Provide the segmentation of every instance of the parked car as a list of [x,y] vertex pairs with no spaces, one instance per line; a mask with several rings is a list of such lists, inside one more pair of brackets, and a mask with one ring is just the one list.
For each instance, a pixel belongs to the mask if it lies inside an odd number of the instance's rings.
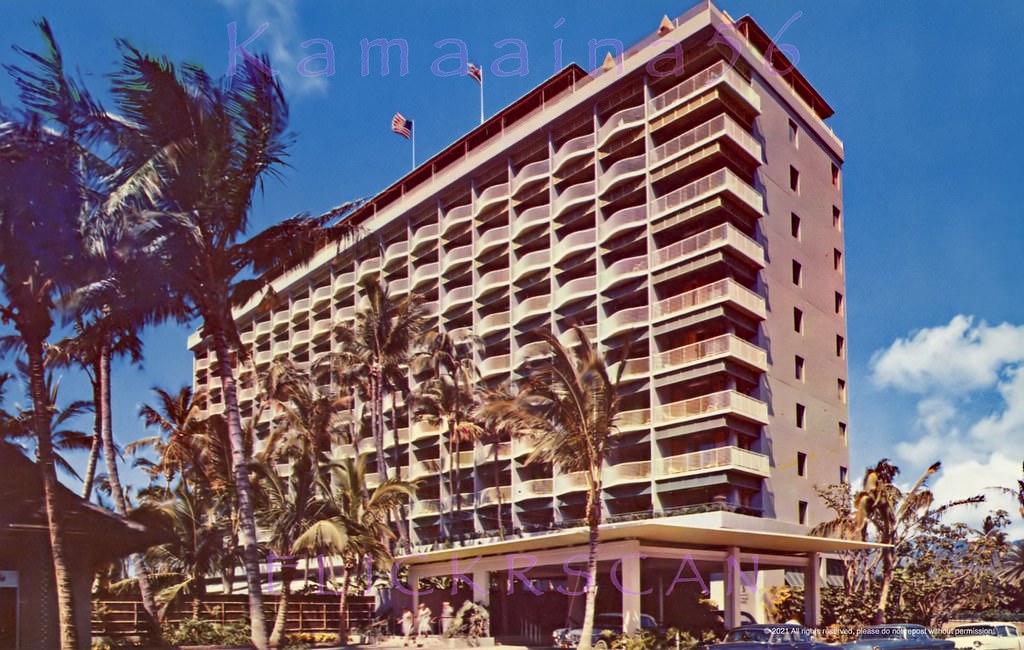
[[[603,637],[606,631],[616,635],[623,633],[623,617],[621,613],[600,613],[595,615],[592,637],[592,643],[594,648],[606,648],[607,644]],[[554,645],[561,648],[573,648],[577,647],[582,636],[582,627],[568,627],[554,630],[552,634]],[[643,631],[665,632],[652,616],[645,614],[641,614],[640,626]]]
[[732,629],[726,633],[723,641],[702,647],[702,649],[725,650],[835,650],[832,646],[814,641],[811,631],[803,626],[788,624],[779,625],[763,624],[754,624]]
[[848,650],[953,650],[955,646],[953,641],[934,638],[924,626],[911,624],[890,624],[867,627],[861,629],[855,642],[843,645]]
[[1006,622],[976,622],[978,623],[963,624],[952,627],[949,631],[949,639],[953,641],[957,650],[1024,650],[1024,637],[1019,634],[1015,624]]

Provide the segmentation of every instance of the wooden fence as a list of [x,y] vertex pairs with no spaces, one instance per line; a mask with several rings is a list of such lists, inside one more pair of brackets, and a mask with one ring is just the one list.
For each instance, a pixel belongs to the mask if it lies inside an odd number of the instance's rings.
[[[292,597],[287,610],[287,630],[295,632],[338,632],[342,617],[337,596],[302,595]],[[125,600],[95,600],[92,605],[92,636],[120,637],[145,635],[144,616],[141,602]],[[221,622],[248,621],[248,599],[243,595],[211,595],[204,599],[200,619]],[[375,609],[374,597],[349,596],[344,616],[347,629],[363,627],[372,621]],[[191,618],[191,602],[183,602],[168,609],[164,620],[172,623]],[[277,601],[275,595],[265,595],[264,609],[269,626],[274,620],[277,609]]]

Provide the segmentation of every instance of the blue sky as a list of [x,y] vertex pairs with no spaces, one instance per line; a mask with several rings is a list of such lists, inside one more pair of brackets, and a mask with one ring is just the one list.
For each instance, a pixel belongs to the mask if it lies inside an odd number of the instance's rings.
[[[940,457],[947,468],[935,486],[942,496],[958,495],[1017,478],[1024,451],[1024,314],[1018,261],[1024,236],[1017,164],[1024,140],[1018,124],[1024,93],[1016,64],[1024,60],[1024,3],[744,2],[724,0],[718,4],[736,18],[750,12],[771,36],[790,23],[777,40],[797,47],[799,68],[838,112],[829,122],[846,144],[844,187],[848,294],[852,475],[885,453],[911,473]],[[243,41],[265,22],[269,25],[251,49],[268,51],[284,72],[297,138],[283,182],[271,182],[254,207],[254,226],[264,226],[296,212],[319,212],[346,200],[371,195],[409,169],[408,143],[388,131],[391,115],[398,110],[416,121],[418,154],[422,161],[474,126],[478,116],[476,85],[464,77],[438,78],[429,69],[439,52],[433,43],[449,37],[465,40],[472,60],[486,68],[507,50],[494,46],[501,39],[522,39],[529,48],[529,75],[500,78],[487,74],[486,98],[489,115],[554,72],[553,41],[563,39],[564,62],[587,64],[589,39],[618,38],[628,46],[655,28],[663,14],[679,15],[691,2],[565,3],[540,2],[344,3],[226,0],[222,2],[131,3],[69,2],[8,3],[0,30],[0,44],[38,45],[31,21],[43,15],[50,18],[69,64],[80,68],[94,90],[102,90],[117,55],[113,38],[125,37],[141,49],[204,65],[213,75],[224,74],[229,59],[228,25],[234,22]],[[186,329],[163,327],[147,332],[145,369],[116,368],[115,401],[117,436],[123,443],[141,434],[135,412],[153,384],[176,388],[190,380],[191,361],[185,350]],[[405,38],[409,43],[409,75],[360,74],[360,38]],[[335,74],[314,79],[295,75],[295,62],[323,47],[301,47],[308,39],[327,39],[334,49]],[[85,384],[69,376],[66,395],[86,396]],[[0,101],[13,103],[12,85],[0,79]],[[16,62],[14,53],[3,47],[0,62]]]

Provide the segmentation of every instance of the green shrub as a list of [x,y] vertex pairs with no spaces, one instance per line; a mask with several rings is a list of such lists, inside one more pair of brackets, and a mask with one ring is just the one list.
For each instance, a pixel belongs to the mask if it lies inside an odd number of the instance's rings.
[[489,635],[490,624],[488,610],[481,605],[466,601],[455,614],[452,623],[445,634],[446,638],[462,637],[470,639],[471,642]]
[[245,645],[249,643],[251,635],[249,625],[241,621],[223,624],[206,620],[189,620],[164,625],[164,639],[172,644],[179,645]]

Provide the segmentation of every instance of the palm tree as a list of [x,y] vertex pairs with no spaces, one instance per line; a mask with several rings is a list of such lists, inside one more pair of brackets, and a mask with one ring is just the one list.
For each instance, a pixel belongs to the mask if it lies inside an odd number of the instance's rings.
[[239,518],[239,541],[243,551],[253,643],[259,650],[267,649],[266,627],[263,613],[255,519],[243,428],[239,411],[234,364],[246,357],[231,310],[264,290],[272,279],[305,260],[328,243],[338,241],[354,231],[348,223],[332,224],[353,206],[346,205],[318,217],[294,216],[245,240],[253,194],[282,163],[290,137],[286,134],[287,108],[279,83],[267,73],[269,62],[248,56],[233,75],[218,84],[196,65],[178,69],[166,60],[151,57],[122,42],[122,63],[114,78],[113,91],[126,122],[133,126],[142,144],[135,153],[146,172],[135,176],[135,187],[151,189],[149,198],[177,221],[179,236],[175,237],[173,292],[202,322],[201,330],[215,355],[215,372],[221,381]]
[[403,384],[413,343],[424,328],[426,316],[417,297],[411,295],[398,299],[393,298],[374,276],[359,282],[365,301],[364,306],[356,313],[354,327],[339,326],[335,332],[340,343],[340,351],[328,358],[334,365],[343,385],[355,385],[360,388],[361,396],[369,404],[370,430],[374,438],[378,474],[382,482],[387,480],[387,468],[384,453],[384,397],[388,387]]
[[945,511],[955,507],[983,502],[984,496],[975,496],[936,506],[933,493],[927,489],[927,480],[940,470],[941,463],[935,462],[921,475],[909,491],[904,492],[893,483],[900,470],[887,459],[882,459],[875,466],[866,468],[861,489],[852,496],[852,505],[841,509],[835,518],[820,524],[812,529],[810,534],[868,541],[873,528],[873,541],[885,545],[867,566],[866,573],[872,577],[880,567],[881,583],[874,616],[875,625],[885,623],[889,595],[898,558],[907,551],[910,542],[930,524],[937,521]]
[[416,492],[414,484],[398,479],[389,479],[382,482],[369,495],[365,484],[366,454],[357,459],[344,458],[337,465],[334,478],[335,490],[330,496],[330,507],[324,514],[328,515],[311,524],[293,543],[292,553],[309,555],[320,554],[340,558],[342,566],[339,607],[341,615],[339,635],[343,640],[346,633],[344,616],[353,570],[369,558],[377,568],[389,569],[392,557],[390,548],[394,535],[388,522],[389,515],[395,508],[408,502]]
[[75,650],[79,644],[75,625],[72,587],[68,569],[63,520],[57,504],[58,481],[56,476],[50,427],[46,414],[48,406],[45,382],[44,346],[54,326],[54,306],[60,292],[68,290],[75,280],[75,265],[81,251],[77,220],[83,206],[75,134],[56,131],[34,115],[21,120],[5,122],[0,128],[0,286],[3,292],[0,319],[12,324],[23,345],[28,362],[30,391],[33,405],[33,428],[36,434],[38,463],[42,478],[57,596],[62,650]]
[[614,382],[610,376],[606,364],[582,329],[573,327],[580,344],[570,351],[551,333],[542,333],[540,337],[550,345],[551,357],[529,372],[515,395],[490,394],[477,411],[477,416],[486,428],[506,427],[532,442],[534,447],[526,462],[546,461],[566,472],[584,472],[588,487],[586,521],[589,529],[588,584],[584,618],[579,649],[590,650],[597,593],[597,549],[601,519],[602,468],[606,453],[617,429],[615,424],[619,411],[618,385],[625,363],[620,364]]

